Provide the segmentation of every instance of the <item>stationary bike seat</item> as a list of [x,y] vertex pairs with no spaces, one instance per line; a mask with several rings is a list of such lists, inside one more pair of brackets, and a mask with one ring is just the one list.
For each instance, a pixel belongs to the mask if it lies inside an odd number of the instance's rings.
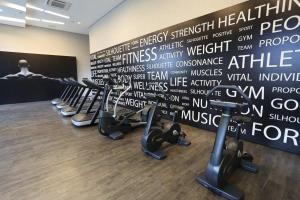
[[247,123],[251,122],[251,118],[249,117],[238,115],[237,116],[233,116],[232,119],[234,121],[239,124],[246,123]]

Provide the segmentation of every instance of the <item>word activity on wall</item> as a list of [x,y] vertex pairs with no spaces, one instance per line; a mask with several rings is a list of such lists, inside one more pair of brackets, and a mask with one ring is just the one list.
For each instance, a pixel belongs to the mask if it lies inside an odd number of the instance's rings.
[[[132,88],[121,101],[121,105],[135,109],[144,107],[148,102],[144,97],[144,92],[163,90],[170,95],[170,100],[161,104],[161,110],[166,114],[170,113],[169,105],[183,105],[185,109],[181,115],[182,122],[208,130],[215,130],[220,118],[220,113],[210,109],[205,97],[207,91],[220,84],[239,86],[246,95],[250,97],[253,103],[251,107],[253,115],[252,121],[242,129],[243,139],[273,147],[298,154],[300,153],[300,111],[300,0],[272,0],[268,1],[249,1],[235,6],[157,31],[123,43],[91,54],[92,77],[98,84],[103,84],[103,76],[108,74],[120,81],[132,80]],[[235,97],[235,93],[228,91],[227,96]],[[228,128],[234,131],[234,124]],[[250,109],[244,114],[250,114]],[[222,99],[222,94],[217,98]]]

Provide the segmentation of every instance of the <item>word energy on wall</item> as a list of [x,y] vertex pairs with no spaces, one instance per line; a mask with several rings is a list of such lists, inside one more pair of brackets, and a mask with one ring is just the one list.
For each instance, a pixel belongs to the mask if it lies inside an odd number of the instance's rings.
[[[132,90],[123,97],[121,104],[133,108],[142,108],[147,102],[143,96],[148,90],[157,91],[161,88],[170,95],[169,101],[161,104],[161,110],[168,115],[170,105],[181,105],[186,108],[181,114],[182,122],[202,128],[212,130],[216,129],[221,114],[210,109],[205,98],[207,91],[220,84],[231,85],[238,85],[252,100],[253,121],[242,129],[242,137],[247,140],[298,154],[300,153],[300,97],[300,0],[273,0],[269,1],[250,1],[161,30],[146,35],[100,51],[91,55],[92,74],[93,80],[103,85],[102,77],[108,73],[113,77],[119,80],[126,80],[130,78],[132,82]],[[235,93],[227,94],[234,97]],[[235,130],[232,125],[229,130]]]

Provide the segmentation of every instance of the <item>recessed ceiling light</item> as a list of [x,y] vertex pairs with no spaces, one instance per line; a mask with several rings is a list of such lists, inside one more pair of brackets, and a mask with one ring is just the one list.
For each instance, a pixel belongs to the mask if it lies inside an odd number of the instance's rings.
[[52,15],[58,16],[63,18],[70,19],[70,17],[65,15],[64,15],[54,12],[48,10],[44,10],[44,12]]
[[55,21],[43,19],[40,20],[43,22],[57,24],[64,25],[64,22]]
[[43,12],[44,10],[44,9],[37,7],[27,3],[26,6],[28,8],[36,10]]
[[0,7],[0,12],[2,12],[3,11]]
[[36,18],[34,18],[26,16],[25,19],[31,21],[42,21],[40,19]]
[[1,5],[14,9],[19,10],[25,12],[26,12],[26,7],[22,6],[21,6],[17,4],[6,2],[2,3],[1,4]]
[[0,16],[0,20],[14,22],[25,23],[25,20],[23,19],[14,18],[2,16]]
[[82,23],[78,21],[77,24],[81,25],[80,24]]

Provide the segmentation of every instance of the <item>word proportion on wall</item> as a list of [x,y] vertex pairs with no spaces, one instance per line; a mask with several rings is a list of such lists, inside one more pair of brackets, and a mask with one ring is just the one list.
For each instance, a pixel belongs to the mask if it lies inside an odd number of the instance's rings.
[[[220,84],[231,85],[238,85],[253,101],[252,109],[253,121],[242,129],[244,139],[298,154],[300,153],[300,57],[300,0],[273,0],[269,1],[250,1],[161,30],[146,35],[100,51],[91,55],[92,77],[98,84],[103,84],[102,78],[106,73],[121,81],[132,79],[132,90],[124,96],[121,103],[125,106],[133,108],[142,108],[147,102],[143,96],[146,91],[157,91],[161,88],[171,96],[169,101],[162,103],[161,108],[165,114],[169,114],[169,108],[171,104],[184,106],[185,108],[181,115],[182,122],[205,129],[216,130],[220,115],[208,107],[205,97],[208,90]],[[235,93],[227,92],[229,96],[235,97]],[[229,130],[234,130],[234,126],[230,126]]]

